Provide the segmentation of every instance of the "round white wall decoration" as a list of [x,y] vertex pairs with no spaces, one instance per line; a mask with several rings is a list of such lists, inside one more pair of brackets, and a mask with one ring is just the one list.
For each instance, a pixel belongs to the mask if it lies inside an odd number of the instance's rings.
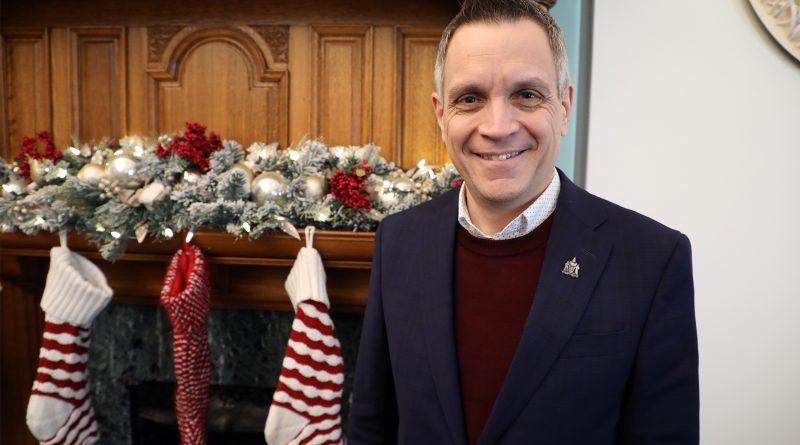
[[800,0],[748,0],[760,20],[775,40],[796,59],[800,62]]

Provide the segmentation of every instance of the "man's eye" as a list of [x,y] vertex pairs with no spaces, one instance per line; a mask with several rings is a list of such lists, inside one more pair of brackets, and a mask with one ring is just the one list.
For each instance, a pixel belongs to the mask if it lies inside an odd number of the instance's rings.
[[524,91],[520,93],[520,98],[524,100],[537,100],[541,98],[535,93],[536,92],[531,91]]
[[474,96],[465,96],[461,98],[460,98],[459,102],[465,104],[474,104],[478,102],[478,99]]

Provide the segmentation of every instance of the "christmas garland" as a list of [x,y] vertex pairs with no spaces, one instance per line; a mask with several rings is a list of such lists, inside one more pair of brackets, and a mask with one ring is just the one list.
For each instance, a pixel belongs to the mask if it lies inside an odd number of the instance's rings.
[[57,150],[47,132],[37,134],[44,151],[38,151],[35,138],[23,137],[21,150],[12,164],[0,163],[0,181],[3,185],[0,200],[0,230],[7,232],[18,230],[30,235],[43,231],[53,232],[65,230],[83,233],[98,246],[103,258],[112,261],[123,251],[129,239],[168,239],[181,232],[204,228],[222,229],[238,237],[256,238],[279,230],[299,238],[296,228],[311,225],[323,230],[372,231],[384,216],[412,207],[441,194],[458,184],[458,175],[451,164],[437,169],[426,166],[422,160],[415,169],[404,170],[385,160],[376,145],[328,147],[320,140],[303,140],[294,147],[278,150],[278,144],[255,143],[245,149],[236,141],[222,139],[214,133],[206,134],[206,126],[188,122],[183,134],[163,135],[153,142],[137,136],[123,138],[116,144],[106,140],[96,144]]

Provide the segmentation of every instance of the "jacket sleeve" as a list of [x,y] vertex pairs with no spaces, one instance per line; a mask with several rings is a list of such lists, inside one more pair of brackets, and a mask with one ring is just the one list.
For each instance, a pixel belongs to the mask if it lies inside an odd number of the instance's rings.
[[618,445],[668,444],[673,445],[699,444],[699,406],[698,351],[694,302],[694,294],[690,243],[686,235],[680,235],[663,272],[642,333],[635,362],[626,392],[618,432]]
[[383,308],[381,284],[381,257],[382,223],[376,234],[373,260],[367,304],[362,328],[360,344],[357,360],[352,402],[349,415],[348,445],[396,443],[398,422],[397,407]]

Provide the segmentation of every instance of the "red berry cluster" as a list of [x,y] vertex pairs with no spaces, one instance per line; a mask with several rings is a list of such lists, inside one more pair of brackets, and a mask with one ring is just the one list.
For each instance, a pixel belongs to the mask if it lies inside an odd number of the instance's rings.
[[[15,158],[18,167],[20,176],[26,178],[28,184],[32,182],[30,175],[30,160],[36,160],[49,159],[55,161],[62,157],[62,152],[56,149],[52,141],[52,137],[50,133],[46,131],[38,132],[36,139],[26,136],[22,137],[22,148]],[[36,147],[37,138],[41,141],[44,146],[44,152],[40,153]]]
[[175,154],[194,164],[204,172],[209,170],[209,160],[210,154],[222,148],[222,142],[219,136],[212,131],[208,137],[205,136],[206,126],[198,123],[186,122],[186,130],[182,136],[177,135],[173,136],[172,141],[166,149],[159,143],[156,150],[156,156],[163,157]]
[[463,182],[463,180],[459,179],[455,179],[457,180],[452,181],[450,185],[450,188],[453,189],[459,187]]
[[[364,165],[360,165],[348,174],[341,170],[334,172],[330,180],[330,186],[331,192],[334,198],[349,207],[356,210],[363,209],[369,212],[372,208],[368,196],[364,191],[364,187],[366,180],[374,168]],[[366,159],[363,163],[367,163]]]

